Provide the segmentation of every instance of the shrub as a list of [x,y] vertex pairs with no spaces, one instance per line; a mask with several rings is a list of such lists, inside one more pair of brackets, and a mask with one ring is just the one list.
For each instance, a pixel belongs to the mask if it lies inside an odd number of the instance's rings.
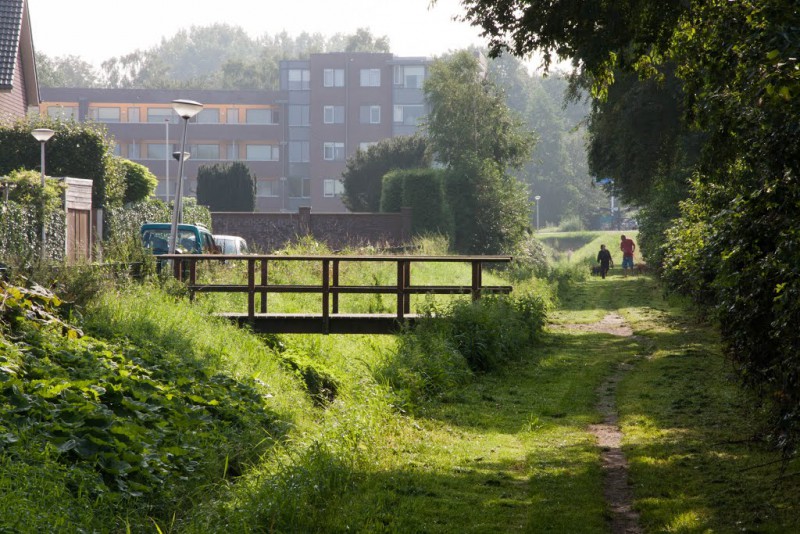
[[197,182],[197,203],[208,207],[212,211],[223,211],[252,212],[255,205],[255,181],[248,167],[243,162],[236,162],[206,166],[201,166],[198,171]]
[[126,159],[119,159],[119,163],[122,167],[124,171],[124,179],[125,187],[123,201],[126,204],[141,202],[150,196],[156,189],[158,182],[157,177],[145,166]]
[[387,381],[398,391],[406,395],[404,401],[408,404],[443,394],[466,382],[473,372],[490,372],[500,370],[510,361],[527,355],[544,326],[550,304],[548,296],[544,294],[540,285],[535,289],[521,292],[519,296],[486,297],[474,302],[460,301],[441,309],[430,303],[425,314],[414,328],[407,330],[401,335],[397,352],[376,373],[379,379]]
[[125,188],[123,171],[113,154],[113,144],[106,136],[103,125],[51,120],[47,118],[36,117],[18,121],[10,125],[0,126],[0,145],[3,149],[0,153],[0,174],[7,174],[19,168],[34,169],[40,165],[40,144],[29,133],[36,128],[49,128],[55,131],[55,135],[46,143],[46,172],[52,176],[68,176],[93,180],[92,193],[92,203],[95,208],[108,208],[121,205]]

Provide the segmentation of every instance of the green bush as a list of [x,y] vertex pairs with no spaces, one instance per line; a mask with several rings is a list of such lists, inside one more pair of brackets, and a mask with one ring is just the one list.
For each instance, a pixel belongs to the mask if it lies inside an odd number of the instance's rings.
[[41,186],[41,173],[33,171],[16,170],[10,173],[8,179],[11,185],[9,200],[0,211],[0,261],[19,274],[28,273],[39,262],[41,255],[41,222],[44,213],[47,236],[47,244],[46,257],[50,260],[60,261],[64,259],[66,232],[66,219],[62,202],[64,187],[60,182],[47,178],[44,191]]
[[[106,510],[121,506],[114,515],[120,519],[124,512],[141,505],[156,516],[181,507],[181,502],[194,491],[224,477],[241,473],[244,465],[256,460],[273,438],[281,436],[287,428],[267,406],[258,384],[213,372],[193,358],[146,343],[108,342],[84,335],[60,318],[60,300],[38,287],[26,288],[2,284],[0,381],[0,448],[4,457],[13,457],[17,469],[35,471],[45,452],[49,461],[70,469],[70,477],[55,477],[51,483],[80,481],[78,487],[96,505]],[[124,525],[94,524],[95,529],[121,530]],[[78,523],[65,526],[64,530],[77,530],[93,524]],[[17,493],[16,497],[22,507],[30,499]]]
[[17,169],[37,169],[40,164],[40,143],[31,136],[31,131],[36,128],[50,128],[56,132],[46,145],[46,173],[51,176],[84,178],[92,180],[92,203],[95,208],[109,208],[121,205],[125,191],[124,172],[113,153],[113,144],[107,137],[103,125],[62,121],[38,117],[18,121],[9,125],[0,126],[0,146],[4,147],[0,152],[0,175],[5,175]]
[[120,158],[118,161],[124,171],[124,177],[125,187],[123,201],[126,204],[142,202],[155,192],[158,182],[157,177],[145,166],[126,159]]
[[403,205],[403,176],[397,172],[389,172],[383,176],[380,201],[380,212],[399,212]]
[[438,308],[430,302],[425,314],[415,327],[401,334],[397,352],[376,373],[379,379],[387,382],[406,397],[402,399],[408,407],[419,401],[444,394],[465,383],[474,372],[490,372],[500,370],[509,362],[526,356],[543,329],[551,303],[545,287],[535,283],[529,289],[514,297],[506,296],[486,297],[474,302],[458,301],[445,308]]
[[230,163],[209,165],[204,165],[199,168],[197,179],[197,203],[206,206],[212,211],[253,212],[255,205],[255,180],[249,168],[244,163],[238,161]]

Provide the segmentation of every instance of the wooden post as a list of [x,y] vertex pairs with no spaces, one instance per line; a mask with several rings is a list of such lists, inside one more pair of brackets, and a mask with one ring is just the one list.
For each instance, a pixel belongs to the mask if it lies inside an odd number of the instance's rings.
[[472,283],[471,292],[472,300],[475,301],[479,299],[481,295],[482,277],[482,267],[480,261],[474,260],[472,263]]
[[[411,287],[410,275],[410,271],[411,261],[404,261],[404,289]],[[409,314],[411,310],[410,305],[411,297],[411,293],[406,293],[403,300],[404,300],[403,304],[404,314]]]
[[[264,257],[261,260],[261,281],[260,285],[264,288],[268,282],[268,268],[267,261]],[[260,306],[261,313],[267,313],[267,290],[262,288],[261,293],[261,308]]]
[[[190,288],[194,287],[196,283],[196,270],[197,260],[193,259],[189,259],[189,284]],[[190,301],[194,301],[195,293],[194,289],[190,289]]]
[[405,315],[405,265],[407,262],[401,259],[397,261],[397,315],[398,319],[403,319]]
[[323,270],[322,275],[322,316],[324,327],[324,333],[328,335],[330,328],[330,260],[326,259],[322,263]]
[[248,317],[250,320],[254,320],[255,310],[255,259],[248,259]]
[[[339,270],[340,260],[333,260],[333,284],[334,288],[339,286]],[[332,312],[334,314],[338,314],[339,310],[339,295],[338,291],[334,291],[332,297],[333,301],[332,306],[333,307]]]

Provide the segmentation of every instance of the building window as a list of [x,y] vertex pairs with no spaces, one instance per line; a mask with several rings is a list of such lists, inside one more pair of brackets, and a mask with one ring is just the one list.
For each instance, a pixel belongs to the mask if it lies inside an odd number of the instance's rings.
[[231,124],[239,124],[239,110],[235,108],[229,108],[226,112],[226,123]]
[[292,198],[310,198],[311,194],[311,182],[310,178],[304,177],[298,177],[289,177],[288,182],[288,195]]
[[323,146],[323,159],[330,161],[341,161],[345,159],[345,154],[344,143],[330,142],[326,142]]
[[323,122],[326,124],[344,124],[344,110],[345,110],[344,106],[324,106],[323,109]]
[[425,77],[425,67],[420,65],[416,66],[403,66],[397,65],[394,70],[394,85],[405,88],[416,89],[422,89]]
[[140,159],[140,146],[135,142],[133,142],[128,145],[128,159]]
[[266,145],[246,144],[246,160],[253,161],[279,161],[280,157],[280,150],[278,145]]
[[307,69],[288,69],[288,90],[306,90],[310,89],[310,71]]
[[48,117],[59,120],[78,120],[78,111],[76,107],[62,106],[51,106],[47,108]]
[[165,160],[167,156],[167,146],[163,143],[151,143],[147,145],[146,152],[146,159],[157,160]]
[[310,159],[309,141],[289,141],[289,161],[292,163],[308,163]]
[[91,119],[98,122],[111,123],[120,123],[120,108],[116,107],[96,107],[90,108],[89,112]]
[[202,110],[189,121],[192,122],[202,124],[217,124],[220,122],[219,109],[208,108]]
[[304,105],[289,105],[289,126],[309,126],[310,122],[310,106]]
[[218,144],[196,144],[190,146],[190,150],[191,158],[197,160],[220,160],[220,148]]
[[127,109],[127,118],[129,123],[140,123],[140,109],[137,107],[132,107]]
[[394,105],[394,113],[393,122],[396,124],[401,124],[405,125],[416,126],[419,124],[419,120],[425,115],[424,106],[420,105]]
[[363,142],[359,143],[359,150],[365,152],[372,146],[374,146],[378,144],[377,140],[376,142]]
[[323,83],[324,87],[344,87],[345,84],[344,69],[324,69],[323,74]]
[[360,87],[380,87],[380,69],[360,69]]
[[324,187],[324,192],[323,190],[324,197],[340,197],[344,192],[344,186],[342,181],[338,179],[325,179],[323,183]]
[[278,111],[270,109],[248,109],[246,112],[246,124],[278,124]]
[[256,197],[275,197],[279,196],[280,190],[279,186],[278,181],[274,180],[258,180],[256,186]]
[[360,106],[360,124],[380,124],[381,120],[381,110],[380,106],[376,105],[372,105],[368,106]]
[[164,123],[167,119],[169,122],[176,123],[178,122],[178,116],[173,112],[172,108],[148,108],[147,113],[147,123]]

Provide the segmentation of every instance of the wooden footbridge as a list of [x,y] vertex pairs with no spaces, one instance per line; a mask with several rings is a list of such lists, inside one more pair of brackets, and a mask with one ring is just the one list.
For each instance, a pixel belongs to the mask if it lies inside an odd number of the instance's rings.
[[[159,260],[171,260],[175,277],[185,282],[192,298],[198,293],[218,292],[247,294],[247,313],[229,312],[218,314],[240,324],[248,324],[254,331],[263,333],[374,334],[396,333],[405,325],[413,323],[419,316],[411,311],[411,295],[469,295],[476,300],[487,294],[509,294],[512,286],[484,286],[482,281],[483,265],[511,262],[511,256],[440,256],[380,255],[358,256],[328,255],[175,255],[158,255]],[[412,264],[439,263],[468,263],[471,267],[471,283],[458,285],[412,285]],[[344,263],[388,262],[395,264],[396,280],[394,285],[346,285],[341,282],[341,268]],[[339,313],[340,296],[347,294],[383,294],[396,296],[396,313]],[[270,271],[276,264],[309,262],[321,264],[321,280],[315,285],[276,283],[270,280]],[[315,313],[277,313],[270,310],[269,295],[279,293],[315,293],[321,295],[321,309]],[[210,283],[198,283],[198,269],[213,262],[224,262],[237,269],[236,264],[246,263],[246,284]],[[283,273],[290,266],[281,265]]]

